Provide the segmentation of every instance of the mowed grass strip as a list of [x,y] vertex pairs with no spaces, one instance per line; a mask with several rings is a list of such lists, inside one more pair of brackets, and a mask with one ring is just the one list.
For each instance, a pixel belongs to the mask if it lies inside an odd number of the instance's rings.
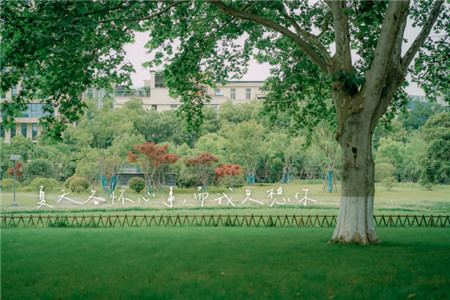
[[377,245],[367,246],[325,244],[332,234],[333,228],[210,228],[191,227],[187,228],[116,228],[78,229],[74,228],[6,229],[1,230],[1,299],[250,299],[357,299],[403,299],[415,297],[419,299],[445,299],[450,297],[449,257],[450,253],[450,231],[446,228],[378,228],[377,231],[383,242]]
[[[64,200],[57,202],[58,197],[62,195],[61,191],[56,191],[45,193],[46,204],[54,206],[52,208],[45,206],[39,207],[39,192],[17,192],[18,207],[10,207],[13,200],[13,193],[0,193],[0,207],[3,214],[64,215],[62,214],[93,215],[124,212],[129,215],[140,214],[189,215],[194,214],[210,214],[213,210],[214,214],[249,214],[278,215],[291,214],[314,215],[318,214],[337,215],[340,201],[340,192],[330,194],[322,192],[322,184],[309,184],[302,182],[288,184],[275,184],[267,186],[248,186],[225,192],[236,206],[228,205],[225,199],[219,205],[217,198],[224,194],[210,193],[202,208],[199,200],[194,197],[194,193],[198,193],[194,188],[191,193],[178,193],[178,189],[174,189],[174,197],[173,208],[168,209],[163,203],[167,203],[168,194],[158,194],[148,202],[142,200],[137,203],[138,195],[127,191],[124,195],[136,202],[124,201],[124,205],[117,199],[121,193],[116,194],[116,201],[112,205],[112,200],[96,205],[89,203],[80,205]],[[448,203],[450,191],[450,186],[437,186],[431,191],[424,190],[420,185],[400,184],[391,191],[387,191],[382,187],[378,187],[375,195],[374,210],[374,215],[398,215],[446,215],[450,214]],[[273,201],[268,196],[268,191],[273,188],[276,193],[278,187],[282,187],[282,196],[291,199],[284,205],[276,203],[270,208]],[[86,201],[91,194],[86,192],[81,194],[72,193],[68,196],[80,202]],[[309,188],[308,196],[318,202],[308,202],[306,206],[298,202],[305,194],[302,188]],[[252,201],[247,201],[243,204],[248,188],[251,192],[251,198],[264,202],[264,206]],[[99,190],[96,196],[106,196]]]

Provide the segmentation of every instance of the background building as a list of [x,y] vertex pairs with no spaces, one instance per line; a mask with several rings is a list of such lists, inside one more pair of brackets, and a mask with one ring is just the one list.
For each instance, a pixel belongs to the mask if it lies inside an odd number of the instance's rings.
[[[15,120],[13,128],[6,130],[3,128],[0,118],[0,137],[3,138],[6,143],[10,143],[11,138],[17,135],[22,135],[35,141],[36,141],[37,136],[41,134],[43,130],[43,127],[39,125],[39,119],[45,116],[46,114],[43,110],[44,104],[40,103],[31,103],[27,105],[27,109],[21,112],[21,116],[15,118]],[[6,101],[10,102],[17,94],[18,90],[21,86],[15,86],[9,91],[1,96],[0,101],[2,103]]]
[[[128,90],[118,85],[115,89],[115,107],[120,107],[133,97],[142,98],[144,109],[154,109],[158,111],[177,109],[181,102],[177,99],[169,97],[169,89],[163,83],[162,76],[154,71],[150,71],[150,80],[144,80],[144,88]],[[231,100],[234,103],[244,103],[254,99],[264,99],[266,92],[262,91],[264,81],[232,81],[225,85],[217,84],[217,88],[205,87],[204,93],[211,96],[211,100],[207,105],[212,107],[217,110],[219,106],[227,100]]]

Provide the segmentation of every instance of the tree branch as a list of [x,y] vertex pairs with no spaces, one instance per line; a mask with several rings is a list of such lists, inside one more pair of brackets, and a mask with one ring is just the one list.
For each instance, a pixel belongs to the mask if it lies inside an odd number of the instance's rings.
[[318,39],[318,37],[302,29],[296,21],[288,15],[288,13],[284,10],[282,13],[284,18],[293,26],[299,36],[302,36],[305,40],[309,42],[313,45],[318,48],[318,49],[325,59],[325,60],[329,65],[331,62],[331,57],[328,52]]
[[[366,81],[362,89],[361,93],[370,93],[370,95],[366,95],[366,99],[380,99],[381,93],[386,84],[391,84],[386,81],[388,71],[395,65],[396,68],[400,67],[399,63],[401,58],[396,45],[401,41],[404,25],[407,19],[407,14],[409,6],[409,1],[391,1],[388,6],[382,26],[381,32],[375,49],[374,56],[370,69],[366,72]],[[366,107],[372,114],[380,102],[372,102]]]
[[157,17],[163,14],[168,11],[172,8],[180,4],[185,3],[190,1],[188,0],[179,0],[181,1],[177,1],[168,6],[164,9],[150,16],[140,18],[120,19],[111,19],[102,21],[97,24],[107,23],[105,22],[121,21],[125,22],[136,21],[143,21],[152,19]]
[[333,0],[325,1],[330,8],[333,17],[333,21],[335,30],[335,38],[336,52],[332,59],[337,60],[338,65],[334,66],[336,68],[334,71],[340,70],[351,73],[353,72],[352,65],[351,53],[350,48],[350,38],[348,24],[348,19],[344,10],[346,4],[346,0],[337,1]]
[[422,29],[419,35],[418,35],[413,43],[405,54],[402,59],[403,70],[406,71],[406,70],[414,57],[429,35],[440,13],[440,9],[444,3],[444,0],[437,0],[434,4],[429,16]]
[[318,66],[321,70],[328,74],[329,72],[328,68],[329,66],[323,58],[312,48],[304,41],[298,36],[294,33],[285,27],[271,20],[249,12],[245,11],[237,10],[227,5],[220,1],[212,0],[208,0],[208,2],[220,9],[223,12],[228,15],[251,21],[258,24],[262,25],[267,28],[269,28],[285,36],[295,43],[298,47],[302,49]]

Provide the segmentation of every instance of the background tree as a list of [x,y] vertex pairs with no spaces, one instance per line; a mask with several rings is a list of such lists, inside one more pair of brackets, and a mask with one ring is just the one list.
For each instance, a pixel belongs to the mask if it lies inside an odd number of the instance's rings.
[[219,185],[233,188],[234,187],[238,187],[242,186],[245,182],[244,177],[241,175],[245,174],[245,171],[241,169],[241,165],[233,165],[227,164],[229,165],[222,165],[218,168],[215,169],[216,176],[216,180],[219,184]]
[[[112,83],[119,83],[129,80],[128,72],[132,70],[131,65],[124,62],[125,53],[122,46],[133,41],[133,30],[138,28],[137,23],[124,20],[125,15],[119,12],[126,10],[128,14],[142,14],[139,7],[117,2],[109,2],[101,3],[93,1],[80,2],[76,1],[66,3],[41,1],[27,2],[20,1],[16,2],[1,3],[2,32],[2,67],[8,71],[2,72],[1,91],[4,92],[20,84],[21,90],[11,103],[4,103],[2,111],[8,111],[3,117],[3,125],[12,124],[12,116],[17,116],[20,110],[24,110],[26,103],[36,99],[46,104],[44,111],[50,112],[45,120],[54,126],[48,126],[47,135],[59,136],[64,128],[78,119],[86,105],[81,100],[81,94],[89,87],[95,86],[101,88],[110,87]],[[34,39],[26,33],[33,30],[40,38]],[[53,113],[56,106],[59,110],[58,119]],[[113,17],[118,19],[114,22],[110,21]]]
[[261,124],[259,124],[254,120],[249,120],[251,121],[242,122],[236,125],[229,123],[228,125],[221,127],[221,134],[225,137],[224,150],[232,163],[241,165],[246,171],[247,180],[250,184],[255,183],[257,167],[263,153],[263,145],[265,129]]
[[33,179],[37,177],[50,178],[54,178],[55,176],[54,169],[52,165],[49,161],[42,159],[35,159],[37,160],[33,160],[28,163],[23,175],[25,179],[32,181]]
[[74,175],[81,178],[88,180],[89,184],[93,185],[98,182],[99,169],[99,165],[98,161],[99,155],[98,150],[88,147],[83,149],[79,152],[77,152],[73,155],[75,156],[76,166]]
[[71,146],[61,143],[51,144],[44,144],[40,141],[33,151],[32,156],[33,159],[45,159],[49,161],[53,166],[55,171],[55,178],[60,181],[62,181],[71,176],[72,176],[75,171],[75,166],[72,155]]
[[386,162],[380,162],[382,163],[377,163],[375,166],[375,180],[378,182],[382,182],[383,184],[387,189],[387,190],[391,190],[392,187],[395,179],[394,176],[395,167],[391,164]]
[[422,169],[421,182],[426,186],[441,183],[449,184],[450,174],[450,113],[444,112],[431,117],[424,126],[423,132],[425,141],[432,142],[427,146],[425,156],[422,161]]
[[128,152],[128,161],[131,163],[138,163],[141,165],[146,181],[146,186],[148,187],[155,186],[159,188],[164,182],[165,177],[167,169],[165,168],[168,164],[172,164],[176,162],[179,158],[177,155],[167,152],[168,145],[163,145],[159,146],[152,142],[150,143],[146,142],[143,144],[139,144],[133,147],[133,152]]
[[435,114],[443,111],[442,105],[436,104],[432,104],[424,102],[417,101],[413,101],[409,103],[411,108],[407,113],[399,114],[398,120],[408,132],[417,129],[425,124],[428,119]]
[[107,194],[109,198],[114,191],[119,181],[122,164],[125,159],[116,154],[103,151],[103,153],[99,156],[98,161],[98,168],[99,172],[98,177],[100,181],[103,188]]
[[14,163],[8,159],[10,159],[11,155],[15,155],[20,154],[19,162],[26,164],[31,157],[34,150],[36,146],[31,140],[19,135],[12,138],[10,144],[5,143],[3,140],[0,142],[1,152],[0,150],[1,163],[0,161],[1,167],[1,175],[3,175],[7,172],[8,168],[12,167]]
[[259,101],[253,100],[249,102],[240,104],[233,104],[232,100],[228,100],[224,102],[224,103],[220,105],[218,117],[219,123],[223,124],[225,122],[233,123],[238,124],[244,121],[249,121],[252,119],[258,119],[259,115],[263,109],[262,103]]
[[8,169],[7,173],[12,176],[16,176],[16,178],[20,181],[22,181],[22,176],[24,172],[25,167],[22,163],[18,162],[17,162],[14,169],[14,166]]
[[212,182],[215,174],[215,168],[214,163],[218,163],[219,159],[207,152],[197,157],[186,160],[185,165],[193,170],[193,172],[197,177],[199,182],[205,187],[210,182]]

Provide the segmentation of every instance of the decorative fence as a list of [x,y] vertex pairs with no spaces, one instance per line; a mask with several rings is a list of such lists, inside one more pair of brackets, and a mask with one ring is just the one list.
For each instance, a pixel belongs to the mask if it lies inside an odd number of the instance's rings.
[[[274,226],[283,227],[335,227],[337,218],[337,215],[283,215],[266,216],[260,215],[151,215],[118,215],[66,216],[51,215],[45,216],[37,215],[39,216],[27,215],[28,216],[3,215],[1,218],[0,228],[32,227],[127,227],[190,226],[227,226],[250,227],[270,227]],[[379,215],[374,217],[375,225],[381,227],[450,227],[450,216],[419,216],[399,215],[395,216],[391,215]]]

